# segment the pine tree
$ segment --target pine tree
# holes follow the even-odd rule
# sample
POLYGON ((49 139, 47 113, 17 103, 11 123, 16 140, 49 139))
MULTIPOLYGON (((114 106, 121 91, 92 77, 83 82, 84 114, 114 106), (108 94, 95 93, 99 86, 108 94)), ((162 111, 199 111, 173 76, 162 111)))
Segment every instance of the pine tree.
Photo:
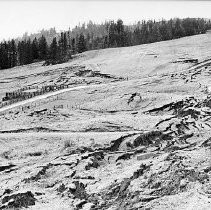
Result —
POLYGON ((154 24, 153 28, 152 29, 153 39, 152 37, 152 42, 157 42, 162 41, 162 37, 160 32, 159 25, 158 24, 154 24))
POLYGON ((40 39, 39 40, 39 58, 42 59, 46 59, 47 57, 48 52, 48 48, 46 40, 46 38, 42 35, 40 39))
POLYGON ((108 48, 109 44, 108 40, 108 36, 105 36, 104 41, 103 49, 104 48, 108 48))
POLYGON ((23 41, 20 41, 19 40, 17 49, 18 53, 18 65, 23 65, 24 63, 24 50, 23 41))
POLYGON ((120 19, 118 19, 116 25, 117 36, 116 37, 117 46, 119 47, 123 47, 125 44, 125 38, 123 21, 120 19))
POLYGON ((14 39, 12 39, 11 42, 11 49, 12 57, 11 55, 12 61, 11 60, 12 67, 13 67, 17 65, 17 47, 14 39))
POLYGON ((3 53, 2 44, 0 42, 0 69, 1 71, 2 67, 3 53))
POLYGON ((63 35, 63 55, 66 55, 67 53, 68 47, 67 36, 65 32, 63 35))
POLYGON ((67 33, 67 47, 70 51, 71 47, 71 40, 70 31, 70 27, 67 33))
POLYGON ((8 50, 8 46, 7 42, 3 42, 1 47, 2 51, 2 56, 1 65, 1 69, 5 69, 10 68, 9 63, 8 50))
POLYGON ((51 57, 57 61, 55 62, 63 62, 72 56, 68 52, 74 53, 79 52, 83 52, 87 50, 115 47, 129 46, 159 41, 168 40, 181 37, 204 33, 209 29, 211 29, 211 22, 210 20, 191 18, 187 18, 183 19, 171 19, 168 21, 163 20, 156 22, 155 20, 143 21, 133 25, 125 26, 120 18, 117 22, 111 21, 100 24, 95 24, 91 21, 86 25, 84 24, 77 26, 71 30, 61 33, 59 37, 55 29, 43 30, 39 33, 30 35, 26 33, 22 39, 16 46, 15 40, 5 41, 0 43, 0 69, 10 68, 17 65, 22 65, 31 63, 37 60, 45 60, 51 57), (48 42, 50 45, 50 55, 48 55, 48 42), (57 37, 57 40, 53 39, 57 37))
POLYGON ((182 24, 181 20, 177 18, 173 29, 173 34, 174 38, 179 38, 184 36, 185 35, 185 31, 182 25, 182 24))
POLYGON ((50 59, 52 59, 56 60, 58 57, 58 49, 56 37, 55 37, 52 42, 50 46, 50 47, 49 51, 50 59))
POLYGON ((32 54, 33 60, 35 60, 39 59, 39 46, 36 36, 32 43, 32 54))
POLYGON ((32 46, 31 41, 32 40, 28 39, 25 45, 25 51, 26 63, 24 64, 29 64, 33 62, 33 61, 32 46))
POLYGON ((8 56, 6 42, 2 43, 0 45, 0 69, 4 69, 9 68, 8 63, 8 56))
POLYGON ((141 32, 141 36, 140 34, 141 38, 141 42, 139 43, 144 44, 149 42, 149 34, 147 25, 145 21, 143 21, 142 23, 141 32))
POLYGON ((61 32, 59 41, 58 41, 59 55, 61 57, 65 55, 65 41, 66 43, 65 39, 66 39, 64 34, 65 33, 61 32))
POLYGON ((141 44, 142 36, 141 35, 141 31, 139 27, 135 28, 135 29, 133 33, 134 35, 133 45, 137 45, 141 44))
POLYGON ((109 26, 108 35, 108 39, 109 47, 117 47, 116 36, 116 23, 115 25, 114 21, 111 21, 109 26))
POLYGON ((84 35, 81 33, 78 40, 77 47, 77 51, 78 53, 82 53, 82 52, 86 51, 86 47, 84 35))
POLYGON ((76 51, 76 43, 75 38, 72 38, 71 41, 71 45, 72 53, 74 54, 76 51))

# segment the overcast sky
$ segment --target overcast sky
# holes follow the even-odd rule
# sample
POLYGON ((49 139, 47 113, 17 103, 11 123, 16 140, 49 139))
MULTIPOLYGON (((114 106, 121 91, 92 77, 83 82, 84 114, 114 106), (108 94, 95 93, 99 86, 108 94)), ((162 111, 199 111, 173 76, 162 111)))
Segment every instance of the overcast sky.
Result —
POLYGON ((80 22, 91 20, 95 22, 100 23, 106 20, 112 19, 116 20, 120 18, 126 23, 132 23, 139 20, 152 18, 157 19, 165 18, 166 19, 177 17, 198 17, 211 18, 211 2, 207 1, 139 1, 130 1, 132 0, 124 1, 119 0, 117 1, 92 1, 86 0, 82 1, 54 0, 55 1, 47 0, 27 0, 23 1, 15 0, 0 0, 0 39, 6 39, 16 37, 21 35, 25 32, 37 32, 43 28, 48 29, 55 26, 57 30, 64 30, 73 27, 80 22))

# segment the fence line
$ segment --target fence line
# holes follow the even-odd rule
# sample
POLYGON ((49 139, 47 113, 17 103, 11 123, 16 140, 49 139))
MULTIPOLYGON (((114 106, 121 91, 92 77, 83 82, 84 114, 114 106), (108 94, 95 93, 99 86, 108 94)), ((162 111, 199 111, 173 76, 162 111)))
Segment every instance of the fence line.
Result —
POLYGON ((51 85, 45 86, 40 89, 39 88, 38 86, 26 87, 22 88, 12 92, 6 92, 6 94, 5 96, 0 103, 0 108, 10 105, 14 103, 28 99, 39 95, 42 95, 49 92, 53 92, 58 90, 65 89, 71 87, 71 85, 66 85, 63 84, 59 85, 51 85), (24 92, 22 91, 30 90, 32 89, 38 89, 34 92, 24 92))

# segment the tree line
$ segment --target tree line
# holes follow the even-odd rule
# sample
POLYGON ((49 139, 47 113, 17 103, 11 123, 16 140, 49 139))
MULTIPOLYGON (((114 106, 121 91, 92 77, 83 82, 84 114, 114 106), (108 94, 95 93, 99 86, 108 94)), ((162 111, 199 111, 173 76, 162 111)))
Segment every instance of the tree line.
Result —
POLYGON ((0 43, 0 69, 4 69, 11 68, 15 66, 29 64, 33 62, 46 60, 55 61, 55 63, 63 62, 71 58, 71 55, 89 50, 117 47, 131 46, 156 42, 180 38, 182 37, 205 33, 209 29, 211 28, 211 21, 199 18, 190 18, 180 19, 178 18, 174 19, 158 21, 152 20, 144 21, 131 25, 124 25, 123 21, 120 19, 116 21, 110 21, 100 24, 96 24, 90 21, 86 24, 79 25, 72 29, 61 33, 60 34, 56 33, 55 29, 50 29, 49 32, 45 30, 41 30, 42 35, 38 34, 29 36, 25 34, 22 40, 14 40, 4 41, 0 43))

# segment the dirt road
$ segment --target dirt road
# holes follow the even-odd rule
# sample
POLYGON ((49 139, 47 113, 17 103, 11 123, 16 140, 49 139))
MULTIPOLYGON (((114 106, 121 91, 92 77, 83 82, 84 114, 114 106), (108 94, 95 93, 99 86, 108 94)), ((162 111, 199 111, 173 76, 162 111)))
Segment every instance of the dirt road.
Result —
POLYGON ((83 89, 89 87, 101 87, 106 85, 108 84, 99 84, 95 85, 86 85, 74 87, 64 89, 53 92, 48 93, 43 95, 37 96, 23 101, 15 103, 5 107, 1 108, 0 107, 0 112, 6 111, 10 109, 15 108, 19 106, 22 106, 28 103, 31 103, 35 101, 40 100, 63 93, 73 90, 83 89))

